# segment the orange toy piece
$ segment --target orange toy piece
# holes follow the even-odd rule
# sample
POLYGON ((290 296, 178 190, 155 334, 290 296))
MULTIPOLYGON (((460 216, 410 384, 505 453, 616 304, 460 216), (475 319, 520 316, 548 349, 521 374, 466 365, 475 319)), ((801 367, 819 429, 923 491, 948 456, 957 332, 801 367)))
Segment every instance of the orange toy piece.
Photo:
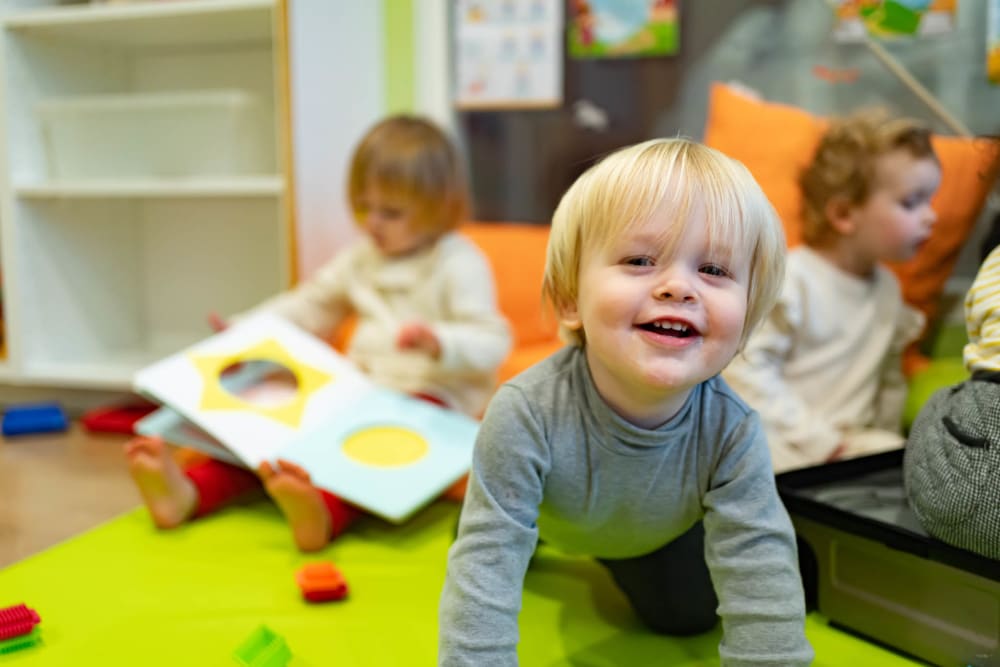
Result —
POLYGON ((335 600, 340 600, 346 597, 348 593, 348 587, 346 581, 340 571, 329 560, 305 565, 296 574, 296 582, 302 591, 304 599, 311 602, 321 602, 335 600))

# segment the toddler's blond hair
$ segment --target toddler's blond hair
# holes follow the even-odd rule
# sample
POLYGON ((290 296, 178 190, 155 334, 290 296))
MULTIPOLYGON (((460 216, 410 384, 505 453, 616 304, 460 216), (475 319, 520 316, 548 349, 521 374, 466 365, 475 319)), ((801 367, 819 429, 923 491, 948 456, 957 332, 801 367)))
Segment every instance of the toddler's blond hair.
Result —
MULTIPOLYGON (((757 324, 768 314, 778 296, 784 273, 786 246, 782 227, 774 209, 746 167, 718 151, 689 140, 677 138, 652 140, 616 151, 586 171, 565 193, 555 211, 549 240, 542 294, 557 314, 578 300, 580 260, 585 248, 604 248, 632 226, 646 222, 657 208, 674 212, 671 222, 663 228, 663 242, 668 251, 678 241, 692 205, 703 205, 711 243, 750 257, 747 312, 740 342, 740 350, 757 324)), ((560 334, 569 343, 583 345, 582 332, 561 327, 560 334)))

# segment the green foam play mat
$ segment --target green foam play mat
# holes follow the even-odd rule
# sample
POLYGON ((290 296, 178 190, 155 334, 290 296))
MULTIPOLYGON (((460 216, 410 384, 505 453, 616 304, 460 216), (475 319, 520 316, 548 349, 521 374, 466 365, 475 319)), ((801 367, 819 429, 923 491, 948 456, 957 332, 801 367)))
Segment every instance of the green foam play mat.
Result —
MULTIPOLYGON (((227 510, 169 532, 156 532, 143 508, 135 510, 57 546, 0 571, 0 608, 23 602, 40 614, 41 643, 0 656, 1 665, 201 666, 236 665, 233 653, 262 625, 285 640, 292 655, 289 667, 431 665, 436 662, 437 604, 458 507, 442 500, 399 527, 367 517, 319 554, 302 555, 293 548, 286 524, 271 503, 261 501, 227 510), (332 560, 347 579, 351 593, 344 601, 313 604, 302 601, 294 573, 306 563, 332 560)), ((586 558, 568 557, 542 546, 526 577, 521 626, 520 662, 528 666, 630 666, 665 665, 687 667, 717 665, 718 631, 690 639, 665 638, 644 630, 601 566, 586 558)), ((812 614, 807 621, 807 633, 818 655, 815 664, 892 667, 918 664, 827 625, 822 618, 812 614)))

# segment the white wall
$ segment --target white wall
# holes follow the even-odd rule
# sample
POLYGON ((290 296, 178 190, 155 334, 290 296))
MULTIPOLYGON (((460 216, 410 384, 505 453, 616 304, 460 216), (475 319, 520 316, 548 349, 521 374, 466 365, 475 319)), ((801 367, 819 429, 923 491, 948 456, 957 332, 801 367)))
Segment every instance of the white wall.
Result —
POLYGON ((345 192, 348 161, 352 150, 364 131, 380 117, 385 110, 384 87, 382 2, 368 1, 289 0, 289 35, 292 118, 299 278, 307 277, 357 234, 349 213, 345 192))

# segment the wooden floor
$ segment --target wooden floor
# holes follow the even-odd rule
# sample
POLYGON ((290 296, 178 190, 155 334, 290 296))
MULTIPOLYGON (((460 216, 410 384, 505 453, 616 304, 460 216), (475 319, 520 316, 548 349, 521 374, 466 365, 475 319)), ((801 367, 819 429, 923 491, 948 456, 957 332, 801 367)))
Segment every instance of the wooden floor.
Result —
POLYGON ((86 530, 138 505, 141 500, 129 477, 121 448, 127 436, 114 434, 90 434, 75 424, 69 432, 62 434, 22 436, 0 440, 0 569, 86 530))

